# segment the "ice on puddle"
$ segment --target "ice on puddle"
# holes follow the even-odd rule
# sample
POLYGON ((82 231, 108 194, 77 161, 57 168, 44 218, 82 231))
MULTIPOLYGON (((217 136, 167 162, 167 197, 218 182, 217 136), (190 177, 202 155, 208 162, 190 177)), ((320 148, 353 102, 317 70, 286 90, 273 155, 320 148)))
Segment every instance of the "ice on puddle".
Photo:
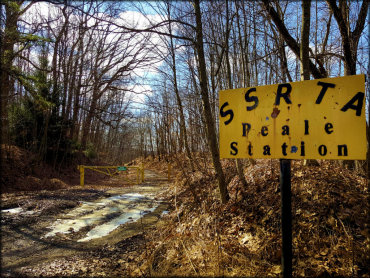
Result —
MULTIPOLYGON (((86 237, 79 240, 77 241, 79 242, 83 242, 102 237, 107 235, 121 225, 126 223, 130 221, 136 221, 143 215, 142 210, 136 209, 132 209, 131 211, 124 213, 110 221, 101 225, 97 226, 87 233, 86 237)), ((154 207, 147 210, 148 212, 146 213, 153 212, 157 206, 154 207)))
POLYGON ((13 214, 22 212, 23 209, 20 207, 16 208, 1 210, 1 213, 11 213, 13 214))

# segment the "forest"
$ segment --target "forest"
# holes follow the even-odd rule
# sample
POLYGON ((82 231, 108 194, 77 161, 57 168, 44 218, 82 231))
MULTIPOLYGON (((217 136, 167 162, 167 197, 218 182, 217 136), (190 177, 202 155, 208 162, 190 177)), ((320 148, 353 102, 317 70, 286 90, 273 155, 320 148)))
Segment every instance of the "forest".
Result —
MULTIPOLYGON (((171 229, 160 221, 150 239, 150 231, 138 239, 146 251, 133 255, 147 262, 138 267, 136 258, 126 262, 125 275, 263 276, 280 274, 281 243, 279 217, 279 164, 277 159, 220 159, 219 124, 227 109, 220 108, 220 91, 343 76, 365 74, 366 141, 370 140, 368 114, 370 110, 369 87, 370 68, 369 51, 369 1, 330 0, 272 1, 225 0, 221 1, 79 1, 51 0, 45 1, 3 0, 0 5, 1 59, 1 170, 2 210, 9 209, 17 202, 23 206, 32 199, 30 191, 76 189, 79 185, 78 165, 142 165, 172 179, 166 194, 170 213, 166 217, 177 224, 171 229), (264 247, 255 250, 244 241, 235 243, 230 238, 248 230, 251 226, 250 234, 264 247), (200 232, 203 245, 192 250, 200 232)), ((292 162, 293 207, 296 227, 293 232, 295 276, 335 275, 369 277, 368 191, 370 152, 365 160, 297 160, 292 162), (323 261, 306 264, 317 252, 327 258, 323 261), (314 230, 311 236, 319 241, 310 249, 309 234, 305 229, 314 230), (319 226, 323 217, 330 222, 331 228, 319 226), (319 204, 323 205, 313 215, 308 211, 319 204), (307 192, 320 191, 308 198, 313 201, 308 205, 307 192), (335 203, 336 197, 345 204, 335 203)), ((95 173, 85 177, 95 184, 110 182, 95 173)), ((29 275, 26 270, 16 272, 7 266, 8 275, 29 275)), ((347 149, 338 145, 338 154, 346 153, 347 149)), ((78 275, 82 273, 56 272, 60 275, 78 275)), ((328 135, 334 126, 323 126, 328 135)), ((308 121, 301 122, 308 130, 308 121)), ((252 104, 255 99, 245 97, 252 104)), ((123 272, 109 272, 108 276, 123 272)))

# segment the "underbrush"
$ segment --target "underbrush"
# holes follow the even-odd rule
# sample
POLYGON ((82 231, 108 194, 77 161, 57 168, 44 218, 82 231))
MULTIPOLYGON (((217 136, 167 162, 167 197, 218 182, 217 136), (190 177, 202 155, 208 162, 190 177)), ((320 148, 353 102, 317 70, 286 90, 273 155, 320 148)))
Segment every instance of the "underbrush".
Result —
MULTIPOLYGON (((220 203, 216 178, 208 157, 197 153, 198 164, 209 166, 192 172, 185 157, 180 155, 161 160, 149 158, 144 162, 147 167, 167 173, 168 162, 171 163, 173 181, 169 186, 166 197, 171 200, 170 213, 161 219, 155 230, 147 234, 147 247, 141 258, 146 261, 136 273, 157 276, 279 276, 281 272, 281 225, 279 179, 279 160, 258 160, 255 165, 246 165, 244 172, 248 184, 247 188, 243 187, 236 173, 234 160, 223 160, 223 167, 228 179, 228 187, 231 199, 225 206, 220 203)), ((293 276, 350 276, 369 277, 368 192, 366 179, 340 166, 334 162, 321 161, 319 166, 303 166, 301 161, 292 161, 293 261, 293 276)))
MULTIPOLYGON (((60 165, 57 167, 38 158, 37 154, 22 148, 12 145, 2 145, 1 146, 1 173, 0 177, 1 193, 23 191, 46 190, 53 190, 65 188, 72 186, 79 185, 80 181, 80 174, 76 166, 80 164, 87 165, 102 165, 106 164, 97 158, 88 157, 81 152, 75 154, 73 160, 67 165, 60 165)), ((92 180, 105 178, 105 176, 88 170, 85 174, 85 179, 92 180)))

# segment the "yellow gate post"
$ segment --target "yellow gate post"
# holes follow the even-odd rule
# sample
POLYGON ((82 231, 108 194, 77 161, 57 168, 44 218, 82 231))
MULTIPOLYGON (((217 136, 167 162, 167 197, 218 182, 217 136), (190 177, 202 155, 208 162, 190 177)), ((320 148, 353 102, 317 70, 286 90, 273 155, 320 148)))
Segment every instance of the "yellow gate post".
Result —
POLYGON ((141 163, 141 182, 144 182, 144 165, 145 164, 141 163))
POLYGON ((80 165, 77 167, 80 171, 80 186, 84 186, 84 166, 82 165, 80 165))
POLYGON ((135 169, 137 170, 136 173, 136 179, 138 185, 139 183, 140 169, 140 168, 135 169))

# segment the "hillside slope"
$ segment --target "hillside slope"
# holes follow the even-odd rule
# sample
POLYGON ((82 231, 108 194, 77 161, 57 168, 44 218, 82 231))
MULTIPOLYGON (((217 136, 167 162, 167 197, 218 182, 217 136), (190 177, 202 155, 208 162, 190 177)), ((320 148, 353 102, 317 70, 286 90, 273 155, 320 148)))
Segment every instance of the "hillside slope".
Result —
MULTIPOLYGON (((65 188, 72 186, 79 185, 79 172, 77 169, 77 164, 92 165, 102 165, 106 164, 98 159, 91 160, 81 153, 76 155, 75 159, 66 165, 62 166, 58 165, 55 167, 44 162, 40 162, 36 155, 29 151, 13 145, 1 145, 1 151, 4 155, 1 159, 1 174, 0 178, 1 190, 2 193, 22 191, 47 190, 53 190, 65 188)), ((85 177, 91 181, 96 180, 107 179, 107 177, 96 173, 92 171, 87 171, 85 177)))
MULTIPOLYGON (((279 160, 258 160, 257 164, 246 167, 244 172, 248 183, 247 189, 240 183, 232 160, 223 160, 223 166, 229 180, 228 186, 231 198, 227 205, 222 205, 219 200, 214 171, 210 169, 191 173, 183 158, 168 157, 176 176, 166 195, 172 200, 172 210, 152 236, 148 249, 153 251, 147 256, 148 262, 144 269, 154 275, 193 275, 207 276, 216 275, 257 276, 280 275, 281 251, 279 171, 279 160)), ((293 276, 350 276, 369 277, 369 271, 368 194, 367 180, 353 172, 338 166, 337 162, 321 161, 319 166, 303 166, 301 161, 292 161, 292 172, 293 256, 293 276)), ((166 173, 168 162, 146 159, 146 166, 166 173)), ((199 158, 198 162, 204 165, 212 165, 208 160, 199 158)))

